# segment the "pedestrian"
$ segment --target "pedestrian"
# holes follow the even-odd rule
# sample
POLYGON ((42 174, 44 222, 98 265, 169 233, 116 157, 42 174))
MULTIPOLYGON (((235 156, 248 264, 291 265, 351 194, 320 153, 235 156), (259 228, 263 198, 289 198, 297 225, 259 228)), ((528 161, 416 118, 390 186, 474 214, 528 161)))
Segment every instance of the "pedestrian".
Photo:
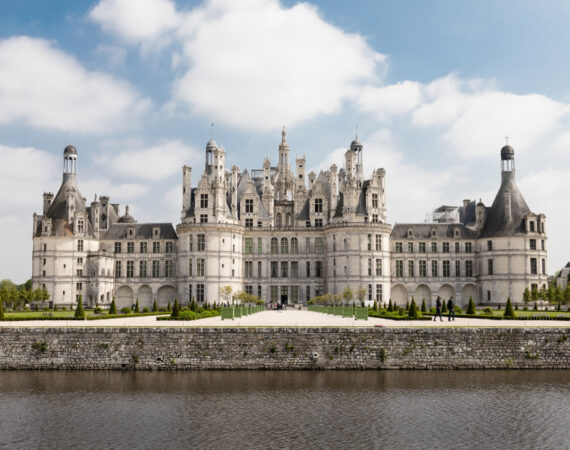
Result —
POLYGON ((448 315, 448 321, 452 321, 451 320, 455 321, 455 316, 454 305, 453 296, 451 296, 447 303, 448 315), (452 318, 453 316, 453 320, 452 318))
POLYGON ((440 321, 443 321, 441 311, 442 306, 442 302, 439 296, 438 295, 436 302, 436 313, 434 317, 434 320, 435 322, 438 316, 440 317, 440 321))

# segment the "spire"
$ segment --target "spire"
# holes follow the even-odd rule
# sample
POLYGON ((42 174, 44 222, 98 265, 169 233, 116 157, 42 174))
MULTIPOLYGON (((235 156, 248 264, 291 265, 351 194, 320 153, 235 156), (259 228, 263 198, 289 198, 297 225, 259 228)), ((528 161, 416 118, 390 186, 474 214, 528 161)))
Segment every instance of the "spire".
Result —
POLYGON ((284 125, 282 128, 282 144, 286 144, 286 130, 284 125))

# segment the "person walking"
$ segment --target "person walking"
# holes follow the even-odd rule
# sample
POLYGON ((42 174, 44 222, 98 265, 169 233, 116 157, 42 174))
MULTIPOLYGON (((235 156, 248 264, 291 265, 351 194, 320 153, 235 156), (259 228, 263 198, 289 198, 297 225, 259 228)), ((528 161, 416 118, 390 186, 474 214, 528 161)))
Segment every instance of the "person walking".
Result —
POLYGON ((438 316, 440 317, 440 321, 443 321, 442 316, 441 310, 442 306, 442 302, 439 296, 438 295, 436 302, 436 313, 434 317, 434 320, 435 322, 438 316))
POLYGON ((448 315, 448 321, 452 321, 451 320, 455 321, 455 316, 454 305, 453 296, 451 296, 447 303, 448 315), (453 316, 453 320, 452 318, 453 316))

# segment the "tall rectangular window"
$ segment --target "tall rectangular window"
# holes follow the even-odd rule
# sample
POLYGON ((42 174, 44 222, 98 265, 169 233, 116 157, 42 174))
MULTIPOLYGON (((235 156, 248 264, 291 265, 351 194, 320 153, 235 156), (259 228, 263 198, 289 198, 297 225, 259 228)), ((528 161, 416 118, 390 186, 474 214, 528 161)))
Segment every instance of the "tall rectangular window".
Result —
POLYGON ((144 278, 148 277, 147 276, 147 262, 143 260, 141 261, 139 261, 139 277, 144 278))
POLYGON ((307 261, 306 264, 306 277, 309 278, 310 278, 311 274, 311 265, 310 261, 307 261))
POLYGON ((372 284, 368 284, 368 288, 367 293, 368 291, 368 295, 367 297, 370 302, 372 300, 373 290, 373 286, 372 284))
POLYGON ((418 249, 419 253, 426 253, 426 243, 424 242, 419 242, 419 247, 418 249))
POLYGON ((413 253, 414 251, 413 246, 413 242, 408 242, 408 251, 409 253, 413 253))
POLYGON ((380 304, 383 302, 382 297, 383 291, 382 286, 381 284, 377 284, 376 287, 376 301, 380 304))
POLYGON ((160 262, 156 260, 152 261, 152 274, 153 278, 159 278, 160 276, 160 262))
POLYGON ((194 260, 190 259, 188 261, 188 276, 192 277, 193 275, 193 261, 194 260))
POLYGON ((278 276, 278 262, 276 261, 271 261, 270 266, 271 279, 272 278, 277 278, 278 276))
POLYGON ((196 265, 197 271, 196 275, 200 277, 206 276, 205 275, 205 261, 203 258, 199 258, 197 259, 197 263, 196 265))
POLYGON ((465 253, 472 253, 472 243, 470 242, 465 242, 465 246, 464 244, 465 249, 465 253))
POLYGON ((245 221, 245 227, 248 228, 253 228, 253 219, 251 218, 246 218, 245 221))
POLYGON ((248 213, 252 213, 254 212, 253 207, 253 199, 246 199, 245 202, 245 212, 248 213))
POLYGON ((492 251, 493 249, 492 241, 490 240, 488 240, 487 243, 487 249, 488 251, 492 251))
POLYGON ((420 260, 419 263, 419 276, 422 277, 426 277, 427 275, 427 261, 423 260, 420 260))
POLYGON ((262 239, 260 236, 258 239, 257 245, 258 247, 257 253, 258 251, 258 254, 261 254, 263 252, 262 239))
POLYGON ((322 278, 323 276, 323 261, 316 261, 315 263, 315 267, 316 277, 318 278, 322 278))
POLYGON ((298 290, 298 286, 291 286, 290 289, 290 297, 291 303, 297 303, 299 299, 298 290))
POLYGON ((252 278, 253 276, 253 262, 251 261, 245 261, 245 277, 248 278, 252 278))
POLYGON ((465 276, 468 277, 472 277, 473 275, 473 261, 469 260, 466 260, 465 263, 465 276))
POLYGON ((536 275, 537 273, 537 259, 535 258, 530 258, 530 264, 531 274, 536 275))
POLYGON ((316 198, 314 202, 314 212, 317 213, 322 213, 323 211, 323 200, 320 198, 316 198))
POLYGON ((281 261, 281 277, 283 278, 287 278, 288 276, 288 262, 286 261, 281 261))
POLYGON ((204 284, 197 284, 196 287, 196 299, 198 303, 203 303, 205 298, 204 297, 205 290, 204 288, 204 284))
POLYGON ((311 244, 310 239, 308 236, 305 240, 305 250, 308 255, 311 251, 311 244))
POLYGON ((296 278, 299 276, 298 273, 298 261, 292 261, 291 264, 291 276, 292 278, 296 278))
POLYGON ((408 277, 414 277, 414 262, 413 260, 409 260, 408 263, 408 277))
POLYGON ((443 242, 442 247, 442 252, 445 253, 449 253, 450 248, 449 246, 449 242, 443 242))
POLYGON ((121 242, 115 242, 114 246, 114 250, 115 254, 120 254, 121 252, 121 242))
POLYGON ((437 277, 438 275, 438 267, 436 259, 431 261, 431 267, 432 277, 437 277))
POLYGON ((270 298, 272 303, 276 303, 278 300, 278 286, 271 286, 270 289, 270 298))
POLYGON ((206 245, 205 235, 203 234, 198 234, 197 237, 197 251, 205 251, 205 243, 206 245))
POLYGON ((253 238, 245 238, 244 242, 245 244, 245 254, 253 254, 253 238))
POLYGON ((376 276, 382 276, 382 260, 380 259, 376 259, 375 266, 375 270, 376 276))
MULTIPOLYGON (((83 251, 84 249, 84 241, 82 240, 78 240, 77 243, 77 251, 83 251)), ((44 246, 44 250, 45 252, 45 248, 44 246)))
POLYGON ((324 241, 322 237, 316 237, 315 240, 315 252, 318 253, 323 253, 324 251, 324 241))
POLYGON ((292 237, 294 238, 291 238, 291 254, 298 254, 298 240, 296 237, 292 237))
POLYGON ((493 274, 493 261, 492 259, 488 259, 488 274, 491 275, 493 274))
POLYGON ((200 194, 200 208, 208 208, 208 194, 200 194))
POLYGON ((120 278, 121 276, 121 261, 115 261, 115 278, 120 278))
POLYGON ((306 286, 306 300, 308 301, 311 297, 311 288, 310 286, 306 286))
POLYGON ((173 275, 173 262, 172 260, 168 260, 166 261, 165 262, 165 277, 172 277, 173 275))
POLYGON ((166 250, 165 248, 166 253, 173 253, 173 243, 171 242, 166 242, 166 250))
POLYGON ((153 242, 153 253, 160 253, 160 242, 153 242))
POLYGON ((459 242, 455 242, 455 253, 459 253, 460 251, 460 244, 459 242))
POLYGON ((546 275, 546 263, 545 259, 543 259, 541 260, 542 268, 542 274, 545 275, 546 275))
POLYGON ((375 237, 375 249, 376 251, 380 251, 382 250, 381 239, 382 236, 380 234, 376 234, 375 237))
POLYGON ((461 275, 461 262, 460 260, 456 260, 455 263, 455 275, 456 277, 460 277, 461 275))
POLYGON ((257 263, 257 274, 258 278, 261 278, 262 276, 262 263, 263 262, 259 261, 257 263))
POLYGON ((448 260, 444 260, 442 265, 443 273, 443 277, 450 277, 450 261, 448 260))
POLYGON ((369 234, 367 236, 367 250, 370 251, 372 250, 372 236, 373 235, 369 234))
POLYGON ((133 278, 134 276, 134 261, 127 261, 127 278, 133 278))
POLYGON ((431 245, 431 249, 432 253, 437 253, 437 244, 436 242, 432 242, 431 245))
POLYGON ((530 247, 530 250, 536 250, 537 248, 536 243, 536 239, 530 239, 529 243, 530 247))
POLYGON ((127 245, 127 253, 134 253, 134 242, 128 242, 127 245))
POLYGON ((396 260, 396 277, 403 277, 403 260, 396 260))
POLYGON ((147 242, 140 242, 140 253, 147 253, 147 242))
POLYGON ((378 209, 378 194, 374 193, 372 195, 372 208, 378 209))
POLYGON ((368 261, 368 276, 372 276, 372 258, 368 258, 367 263, 368 261))
POLYGON ((402 242, 396 242, 395 245, 395 252, 398 253, 402 253, 402 242))

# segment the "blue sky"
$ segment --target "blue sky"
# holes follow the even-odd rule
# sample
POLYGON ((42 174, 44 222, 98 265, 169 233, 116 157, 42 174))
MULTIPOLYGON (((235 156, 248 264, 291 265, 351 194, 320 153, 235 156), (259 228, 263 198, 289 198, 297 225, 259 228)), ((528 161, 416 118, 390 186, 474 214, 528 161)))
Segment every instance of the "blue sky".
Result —
POLYGON ((6 0, 0 3, 0 185, 5 194, 0 199, 0 246, 12 257, 0 260, 0 277, 24 282, 31 272, 31 215, 41 211, 42 191, 57 191, 60 182, 62 148, 72 142, 79 150, 79 187, 86 198, 105 194, 125 205, 139 221, 177 221, 180 208, 181 164, 192 164, 194 185, 201 174, 204 147, 214 122, 214 137, 228 152, 228 164, 257 169, 267 154, 275 161, 281 126, 286 125, 292 154, 306 154, 308 167, 316 171, 342 162, 342 155, 357 130, 364 145, 365 171, 386 167, 389 222, 423 221, 427 212, 441 204, 460 204, 464 198, 478 198, 490 205, 499 186, 499 152, 507 133, 516 152, 518 184, 532 211, 546 214, 550 274, 568 261, 570 214, 565 194, 570 172, 569 90, 567 81, 570 5, 561 1, 504 1, 358 2, 332 1, 309 3, 269 0, 174 2, 169 0, 32 1, 6 0))

